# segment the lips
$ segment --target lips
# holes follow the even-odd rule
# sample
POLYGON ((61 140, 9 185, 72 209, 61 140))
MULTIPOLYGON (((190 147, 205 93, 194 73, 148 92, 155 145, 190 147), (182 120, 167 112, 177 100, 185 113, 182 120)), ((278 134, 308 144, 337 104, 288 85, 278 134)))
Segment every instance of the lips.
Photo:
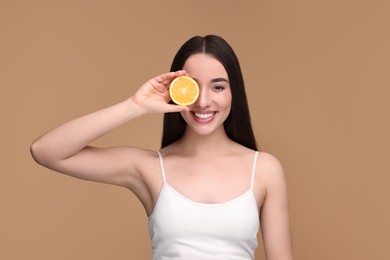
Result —
POLYGON ((198 122, 205 123, 212 121, 214 119, 216 112, 191 112, 191 115, 192 113, 194 119, 198 122))

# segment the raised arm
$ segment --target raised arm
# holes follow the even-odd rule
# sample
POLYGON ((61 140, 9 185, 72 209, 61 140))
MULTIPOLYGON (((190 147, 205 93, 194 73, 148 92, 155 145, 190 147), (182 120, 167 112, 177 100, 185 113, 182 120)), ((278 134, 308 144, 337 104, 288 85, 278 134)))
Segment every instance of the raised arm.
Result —
POLYGON ((271 155, 266 153, 262 153, 261 160, 258 165, 260 165, 262 174, 266 189, 266 196, 261 209, 261 227, 265 252, 266 258, 268 260, 293 260, 293 254, 290 228, 288 207, 287 190, 285 178, 283 169, 279 161, 271 155))
POLYGON ((133 119, 148 113, 155 113, 178 112, 188 108, 167 104, 170 99, 168 90, 170 82, 176 77, 187 74, 184 70, 160 75, 148 81, 131 97, 119 103, 90 114, 81 117, 68 122, 46 133, 34 141, 30 148, 32 156, 39 164, 59 172, 75 177, 88 180, 118 185, 130 188, 141 178, 138 175, 136 164, 140 157, 145 154, 144 150, 128 147, 99 148, 88 146, 91 142, 130 121, 133 119))

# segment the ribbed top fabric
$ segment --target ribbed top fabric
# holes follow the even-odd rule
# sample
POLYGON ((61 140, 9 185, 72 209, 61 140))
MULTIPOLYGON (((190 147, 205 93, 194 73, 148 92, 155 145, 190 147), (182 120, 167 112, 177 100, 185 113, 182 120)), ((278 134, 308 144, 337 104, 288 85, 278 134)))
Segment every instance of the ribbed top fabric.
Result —
POLYGON ((257 239, 257 235, 259 228, 259 213, 253 189, 254 179, 258 152, 256 151, 254 157, 250 187, 246 192, 235 198, 223 203, 209 204, 196 202, 184 196, 167 183, 162 154, 158 152, 160 162, 163 185, 154 209, 148 220, 150 237, 152 242, 153 255, 152 260, 174 259, 197 260, 223 260, 243 260, 254 259, 254 253, 258 244, 257 239))

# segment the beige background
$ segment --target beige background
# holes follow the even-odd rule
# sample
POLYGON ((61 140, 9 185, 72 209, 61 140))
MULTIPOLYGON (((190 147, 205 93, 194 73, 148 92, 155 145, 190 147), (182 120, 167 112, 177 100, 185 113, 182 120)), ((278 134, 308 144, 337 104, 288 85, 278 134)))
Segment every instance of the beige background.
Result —
MULTIPOLYGON (((0 259, 102 259, 148 259, 151 253, 145 213, 133 194, 118 187, 77 180, 48 170, 34 163, 29 154, 29 146, 33 139, 49 129, 68 120, 118 102, 129 96, 147 79, 168 70, 173 56, 180 45, 192 35, 218 34, 226 38, 237 52, 243 69, 255 132, 262 149, 276 155, 284 164, 288 182, 295 256, 300 260, 390 259, 389 249, 389 165, 390 57, 389 16, 390 4, 386 1, 308 0, 252 1, 11 1, 1 0, 0 5, 0 114, 1 122, 0 259)), ((158 149, 161 135, 161 116, 147 116, 131 123, 97 141, 96 145, 132 145, 158 149)), ((257 253, 257 259, 264 259, 261 245, 257 253)))

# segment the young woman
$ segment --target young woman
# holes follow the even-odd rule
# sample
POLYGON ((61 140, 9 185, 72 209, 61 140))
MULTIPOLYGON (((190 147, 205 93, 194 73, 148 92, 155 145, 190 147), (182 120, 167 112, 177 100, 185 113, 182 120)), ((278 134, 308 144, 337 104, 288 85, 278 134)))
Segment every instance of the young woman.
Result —
POLYGON ((236 55, 227 42, 218 36, 210 35, 204 37, 196 36, 187 41, 176 54, 170 71, 148 81, 131 97, 115 105, 71 121, 48 132, 32 143, 31 150, 33 157, 38 163, 56 171, 78 178, 117 185, 128 188, 137 196, 145 208, 148 219, 154 259, 254 259, 254 253, 257 246, 257 234, 260 226, 264 245, 265 256, 269 260, 293 259, 291 242, 286 185, 283 170, 278 160, 268 153, 258 152, 251 125, 241 70, 236 55), (133 119, 149 113, 165 113, 162 146, 158 152, 134 147, 122 147, 100 148, 89 146, 91 142, 133 119), (200 94, 196 103, 187 107, 171 104, 168 90, 171 80, 182 75, 189 75, 199 83, 200 94))

